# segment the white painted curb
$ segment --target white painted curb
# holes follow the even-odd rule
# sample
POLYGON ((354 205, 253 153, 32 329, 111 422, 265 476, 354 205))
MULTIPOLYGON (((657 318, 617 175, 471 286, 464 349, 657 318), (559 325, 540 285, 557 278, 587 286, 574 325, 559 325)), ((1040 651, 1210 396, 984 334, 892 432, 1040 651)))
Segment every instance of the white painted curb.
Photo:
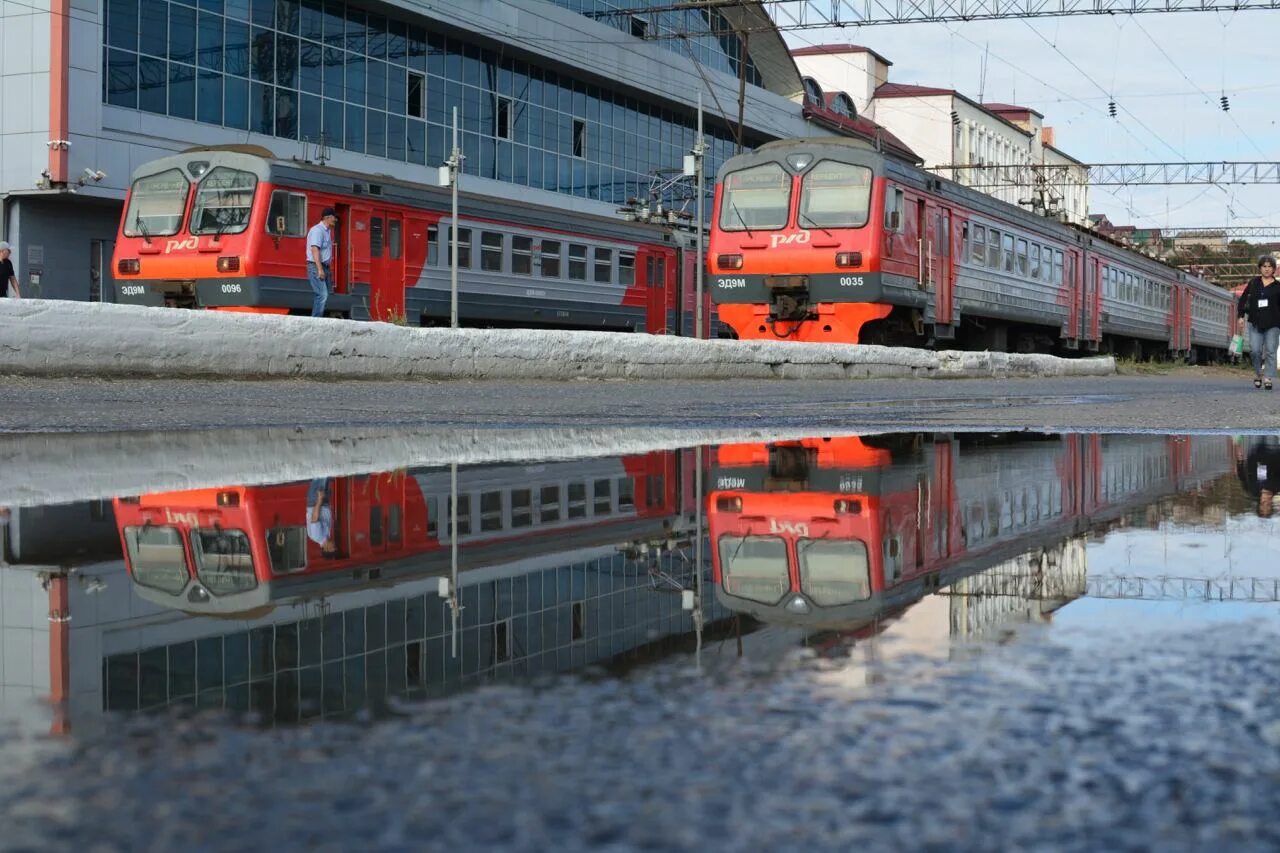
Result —
POLYGON ((1034 376, 1103 376, 1116 372, 1111 356, 1075 359, 984 352, 930 351, 888 347, 779 342, 707 341, 640 334, 530 330, 419 329, 369 322, 179 310, 69 301, 0 299, 0 373, 11 375, 133 377, 379 379, 467 379, 771 379, 960 378, 1034 376))

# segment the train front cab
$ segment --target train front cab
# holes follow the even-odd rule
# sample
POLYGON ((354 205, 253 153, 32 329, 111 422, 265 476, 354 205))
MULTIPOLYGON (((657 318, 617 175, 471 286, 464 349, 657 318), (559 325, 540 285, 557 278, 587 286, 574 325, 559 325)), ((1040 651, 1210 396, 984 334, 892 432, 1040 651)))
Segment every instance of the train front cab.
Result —
POLYGON ((728 445, 718 449, 711 478, 714 490, 707 498, 714 578, 718 597, 725 606, 767 622, 833 628, 844 626, 919 598, 935 580, 938 557, 958 549, 959 526, 952 517, 950 444, 932 444, 909 437, 865 438, 808 439, 774 444, 728 445))
MULTIPOLYGON (((717 179, 711 235, 708 247, 709 288, 720 319, 741 339, 783 339, 825 342, 856 342, 863 324, 889 316, 890 307, 882 302, 881 258, 886 186, 883 157, 866 146, 808 139, 804 145, 765 146, 726 165, 717 179)), ((902 226, 902 212, 898 212, 893 225, 902 226)))
POLYGON ((269 605, 284 588, 343 571, 358 571, 372 563, 430 549, 424 503, 415 485, 404 474, 390 473, 325 479, 332 513, 335 551, 327 553, 307 536, 307 498, 310 482, 300 482, 266 486, 237 486, 116 498, 114 505, 127 570, 141 597, 164 606, 211 614, 239 614, 269 605))

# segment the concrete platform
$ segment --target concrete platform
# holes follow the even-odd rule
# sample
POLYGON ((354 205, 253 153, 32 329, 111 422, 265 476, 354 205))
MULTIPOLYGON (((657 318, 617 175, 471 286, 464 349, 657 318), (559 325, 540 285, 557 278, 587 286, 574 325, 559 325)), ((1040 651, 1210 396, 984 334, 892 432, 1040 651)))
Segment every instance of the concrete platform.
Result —
POLYGON ((354 321, 183 310, 31 299, 0 301, 0 374, 37 376, 478 380, 483 379, 807 379, 960 378, 1018 376, 1104 376, 1116 372, 1112 357, 1065 359, 1050 356, 779 342, 709 341, 639 334, 529 330, 423 329, 354 321))

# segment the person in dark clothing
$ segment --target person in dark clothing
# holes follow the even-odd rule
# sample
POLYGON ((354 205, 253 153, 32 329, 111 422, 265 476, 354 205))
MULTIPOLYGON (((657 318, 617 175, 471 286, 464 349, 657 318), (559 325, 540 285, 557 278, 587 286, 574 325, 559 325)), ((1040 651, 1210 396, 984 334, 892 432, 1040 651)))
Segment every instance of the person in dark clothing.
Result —
POLYGON ((1238 326, 1241 334, 1248 332, 1253 366, 1255 372, 1254 387, 1272 390, 1276 372, 1276 360, 1277 346, 1280 342, 1280 282, 1276 277, 1276 260, 1270 256, 1263 256, 1258 263, 1259 275, 1251 279, 1242 292, 1238 302, 1238 326), (1264 378, 1264 369, 1269 372, 1264 378))
POLYGON ((11 248, 9 243, 0 240, 0 297, 5 297, 17 299, 21 298, 16 272, 10 257, 11 253, 11 248))
POLYGON ((1280 438, 1268 435, 1253 438, 1243 459, 1237 462, 1237 474, 1246 493, 1257 502, 1257 514, 1262 517, 1271 517, 1274 511, 1274 498, 1280 491, 1280 438))

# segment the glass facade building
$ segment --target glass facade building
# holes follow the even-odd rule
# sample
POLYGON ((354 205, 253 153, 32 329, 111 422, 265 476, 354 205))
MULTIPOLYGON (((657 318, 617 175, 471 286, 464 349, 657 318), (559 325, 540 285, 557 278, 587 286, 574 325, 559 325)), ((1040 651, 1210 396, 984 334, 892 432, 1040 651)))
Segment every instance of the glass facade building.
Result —
MULTIPOLYGON (((526 60, 423 25, 333 0, 105 0, 102 100, 109 105, 276 137, 299 145, 277 144, 275 153, 286 156, 305 142, 399 162, 435 167, 449 155, 453 108, 458 110, 466 174, 613 203, 646 193, 654 170, 677 168, 693 145, 695 111, 640 98, 637 91, 590 84, 565 69, 526 60)), ((695 55, 704 65, 738 75, 738 40, 706 35, 695 40, 662 40, 657 43, 695 55)), ((720 24, 699 12, 644 14, 644 27, 673 28, 685 23, 706 32, 720 24)), ((736 149, 727 129, 708 127, 708 175, 736 149)), ((623 4, 602 0, 552 0, 557 4, 594 17, 623 4)), ((605 16, 598 19, 630 29, 632 16, 605 16)), ((760 74, 748 63, 746 80, 758 86, 760 74)))
MULTIPOLYGON (((432 592, 275 624, 261 624, 223 634, 106 656, 102 661, 103 711, 129 711, 183 704, 257 712, 281 721, 349 713, 370 702, 407 692, 445 693, 457 686, 573 671, 638 650, 657 639, 692 634, 693 614, 683 610, 680 596, 654 588, 648 574, 628 566, 625 556, 619 554, 460 587, 458 655, 452 655, 452 624, 447 602, 432 592)), ((731 615, 714 597, 704 605, 703 617, 708 623, 731 615)))

